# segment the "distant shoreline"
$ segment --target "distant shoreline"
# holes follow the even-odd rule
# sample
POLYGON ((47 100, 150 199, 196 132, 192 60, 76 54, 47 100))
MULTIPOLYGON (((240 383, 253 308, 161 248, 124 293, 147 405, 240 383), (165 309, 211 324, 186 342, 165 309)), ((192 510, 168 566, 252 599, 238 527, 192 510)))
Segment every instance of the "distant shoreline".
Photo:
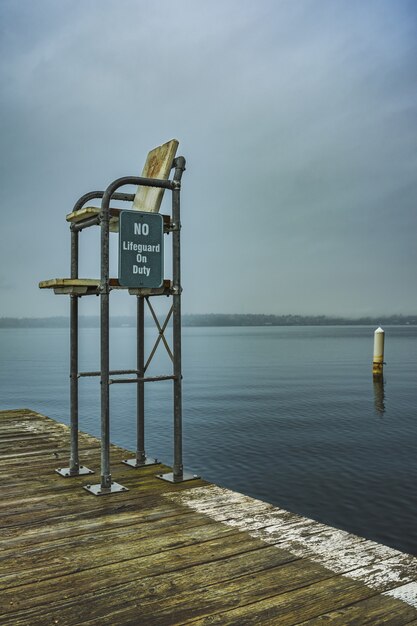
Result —
MULTIPOLYGON (((185 327, 227 327, 284 326, 338 326, 389 325, 417 325, 417 315, 394 315, 377 317, 345 318, 320 315, 314 316, 288 315, 248 314, 183 314, 181 324, 185 327)), ((25 317, 20 318, 12 317, 6 317, 0 318, 0 328, 6 329, 11 328, 69 328, 69 318, 64 316, 56 316, 54 317, 33 318, 25 317)), ((111 327, 135 327, 135 318, 128 316, 113 316, 111 320, 111 327)), ((98 328, 100 324, 98 316, 80 316, 79 323, 82 328, 98 328)), ((148 319, 149 325, 152 325, 152 320, 148 319)))

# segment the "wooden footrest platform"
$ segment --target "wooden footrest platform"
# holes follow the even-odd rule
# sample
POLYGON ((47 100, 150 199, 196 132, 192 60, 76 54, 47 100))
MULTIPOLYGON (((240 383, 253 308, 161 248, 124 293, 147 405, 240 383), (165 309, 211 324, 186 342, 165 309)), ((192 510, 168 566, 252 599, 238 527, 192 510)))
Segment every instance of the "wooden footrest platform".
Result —
POLYGON ((39 288, 44 289, 54 289, 55 294, 84 295, 96 295, 99 293, 100 279, 86 279, 57 278, 39 282, 39 288))

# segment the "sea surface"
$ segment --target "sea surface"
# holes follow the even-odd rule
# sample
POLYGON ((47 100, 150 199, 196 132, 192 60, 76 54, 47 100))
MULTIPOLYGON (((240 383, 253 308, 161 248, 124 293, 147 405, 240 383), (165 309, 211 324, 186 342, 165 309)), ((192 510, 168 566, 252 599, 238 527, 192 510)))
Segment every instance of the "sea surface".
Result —
MULTIPOLYGON (((183 328, 183 416, 185 469, 200 474, 204 479, 266 501, 283 508, 417 555, 417 326, 386 327, 384 384, 373 384, 371 369, 374 326, 327 327, 279 327, 183 328)), ((0 409, 28 407, 64 423, 69 423, 69 334, 66 329, 0 329, 0 409)), ((146 388, 146 454, 172 464, 172 382, 149 383, 146 388)), ((111 441, 133 450, 135 443, 135 385, 112 385, 111 390, 111 441)), ((94 435, 100 435, 99 380, 80 379, 80 428, 94 435)), ((135 368, 135 341, 134 328, 113 328, 111 334, 111 369, 135 368)), ((80 370, 99 370, 99 329, 80 329, 80 370)), ((170 362, 161 342, 149 373, 170 374, 170 362)), ((156 333, 150 328, 146 330, 147 350, 151 349, 156 333)))

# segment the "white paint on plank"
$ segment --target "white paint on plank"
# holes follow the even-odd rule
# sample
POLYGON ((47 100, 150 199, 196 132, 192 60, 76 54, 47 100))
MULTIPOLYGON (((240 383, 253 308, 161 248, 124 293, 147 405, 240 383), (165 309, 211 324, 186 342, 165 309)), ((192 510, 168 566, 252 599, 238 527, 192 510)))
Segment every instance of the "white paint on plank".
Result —
POLYGON ((166 494, 166 497, 189 507, 215 520, 248 533, 252 536, 286 550, 299 557, 307 558, 324 566, 334 572, 355 579, 380 592, 400 599, 417 608, 417 559, 394 549, 284 510, 263 502, 215 485, 210 485, 185 491, 166 494))
POLYGON ((383 595, 390 596, 403 601, 417 608, 417 582, 411 582, 407 584, 384 593, 383 595))

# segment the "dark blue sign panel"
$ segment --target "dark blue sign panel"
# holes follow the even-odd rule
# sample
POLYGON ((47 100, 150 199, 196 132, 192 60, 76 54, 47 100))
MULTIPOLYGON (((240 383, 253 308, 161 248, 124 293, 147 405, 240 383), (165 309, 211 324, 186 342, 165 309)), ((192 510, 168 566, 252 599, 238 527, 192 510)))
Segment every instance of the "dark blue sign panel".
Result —
POLYGON ((163 285, 163 216, 157 213, 141 212, 134 210, 125 210, 120 212, 119 233, 119 282, 121 286, 132 288, 157 288, 163 285))

